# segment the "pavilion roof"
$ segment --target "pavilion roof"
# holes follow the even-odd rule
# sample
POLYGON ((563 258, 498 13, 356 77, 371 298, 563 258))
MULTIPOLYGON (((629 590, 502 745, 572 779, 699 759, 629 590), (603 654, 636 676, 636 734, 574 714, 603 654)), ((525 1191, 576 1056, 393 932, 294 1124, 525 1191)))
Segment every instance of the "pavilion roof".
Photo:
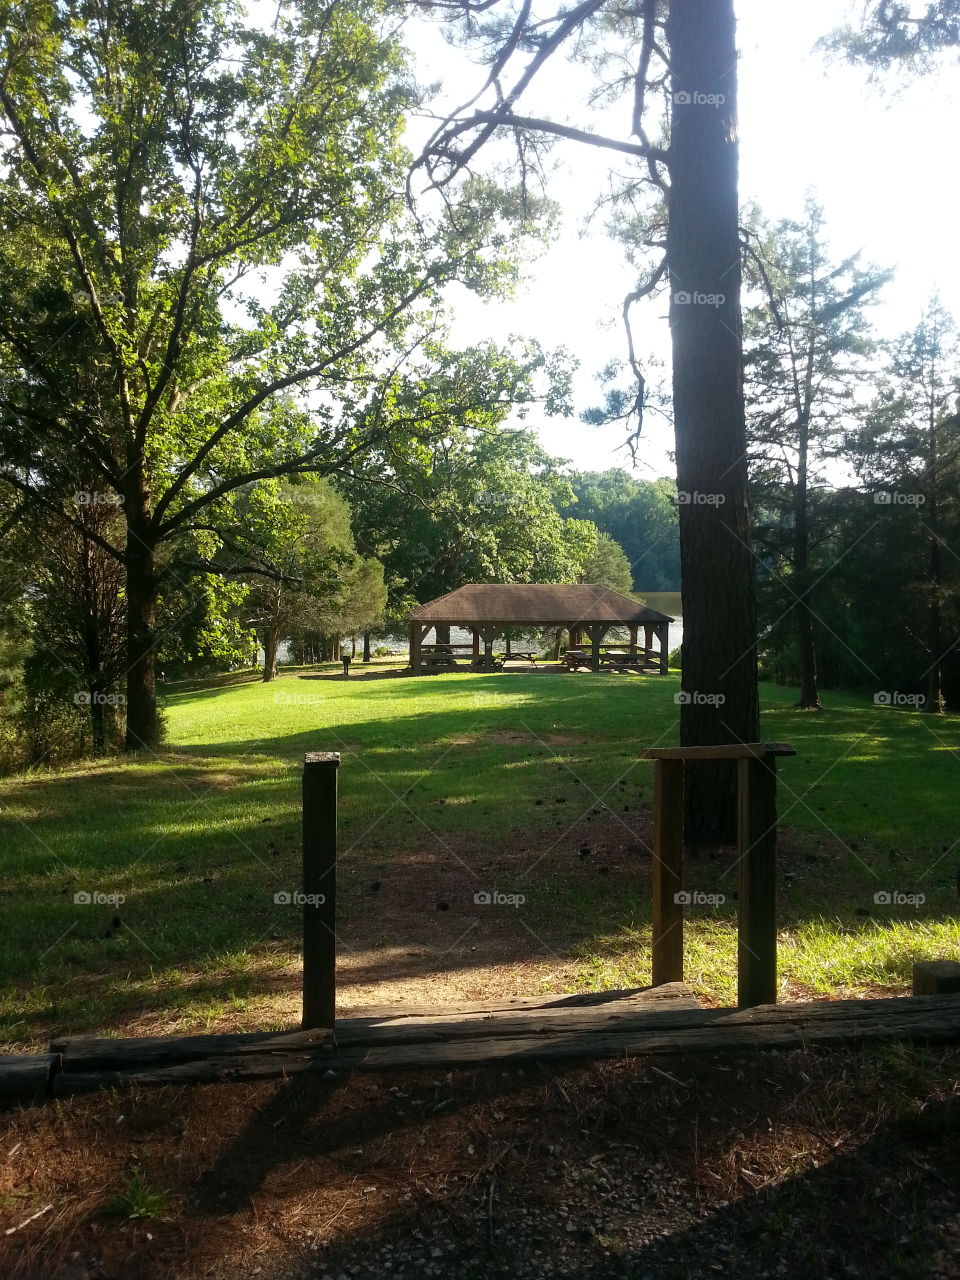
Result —
POLYGON ((414 609, 409 616, 410 621, 459 625, 482 624, 500 624, 567 625, 573 623, 642 623, 673 622, 673 618, 643 605, 623 594, 598 584, 468 584, 414 609))

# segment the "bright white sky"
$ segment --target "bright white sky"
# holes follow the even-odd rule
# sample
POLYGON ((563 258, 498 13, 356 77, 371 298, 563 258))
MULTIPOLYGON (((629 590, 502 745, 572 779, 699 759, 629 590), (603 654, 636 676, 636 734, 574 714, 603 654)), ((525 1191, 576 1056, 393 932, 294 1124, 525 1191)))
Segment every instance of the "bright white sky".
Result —
MULTIPOLYGON (((960 66, 956 54, 946 54, 936 74, 915 80, 897 72, 880 87, 869 87, 864 70, 828 64, 812 45, 842 20, 846 6, 836 0, 806 0, 802 6, 759 0, 738 0, 740 68, 741 197, 758 202, 768 218, 800 217, 806 190, 814 188, 824 208, 832 245, 838 258, 862 248, 864 259, 898 271, 873 313, 879 336, 893 336, 917 324, 926 299, 938 287, 943 303, 960 319, 960 277, 954 140, 960 136, 960 66)), ((620 251, 595 222, 587 236, 579 234, 596 195, 605 190, 608 170, 619 158, 585 145, 562 143, 554 153, 564 162, 550 192, 563 208, 563 235, 534 267, 524 293, 512 302, 483 305, 468 297, 457 303, 454 338, 463 343, 515 333, 536 336, 546 347, 565 345, 580 358, 575 397, 578 412, 601 401, 595 375, 611 357, 625 353, 619 315, 622 297, 635 283, 620 251)), ((593 428, 574 420, 546 420, 539 429, 545 449, 593 471, 629 463, 619 428, 593 428)), ((482 84, 482 72, 445 44, 437 28, 424 25, 413 42, 421 81, 444 80, 451 92, 437 102, 456 105, 482 84)), ((578 89, 590 80, 560 62, 520 103, 519 110, 601 131, 602 119, 587 121, 578 89)), ((665 297, 634 310, 637 352, 669 353, 665 297)), ((637 476, 672 475, 670 428, 649 416, 637 476)), ((607 132, 627 137, 627 103, 607 117, 607 132)), ((408 141, 415 148, 425 126, 412 121, 408 141)))

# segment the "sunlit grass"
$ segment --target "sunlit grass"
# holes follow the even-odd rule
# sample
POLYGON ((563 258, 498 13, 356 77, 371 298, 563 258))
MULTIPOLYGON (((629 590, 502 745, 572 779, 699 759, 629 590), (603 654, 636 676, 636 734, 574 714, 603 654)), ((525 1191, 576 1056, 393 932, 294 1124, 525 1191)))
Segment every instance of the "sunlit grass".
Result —
MULTIPOLYGON (((165 697, 168 743, 155 757, 90 763, 0 781, 0 902, 0 1023, 10 1044, 39 1044, 50 1029, 111 1031, 140 1016, 167 1012, 178 1027, 203 1026, 222 1017, 263 1021, 296 987, 298 919, 274 904, 273 894, 300 882, 299 770, 306 751, 340 750, 341 909, 347 922, 373 910, 361 887, 402 852, 470 837, 492 851, 539 839, 619 797, 624 839, 652 801, 652 765, 639 759, 643 747, 677 743, 677 677, 451 674, 421 679, 327 679, 305 672, 265 685, 256 679, 169 689, 165 697), (77 905, 76 893, 123 896, 122 904, 77 905)), ((867 696, 828 692, 822 714, 797 713, 794 691, 763 685, 764 737, 793 742, 799 754, 780 763, 780 815, 793 850, 782 866, 780 972, 783 983, 816 993, 905 988, 913 959, 960 955, 956 891, 960 813, 960 723, 955 715, 937 718, 875 706, 867 696), (878 889, 923 894, 925 902, 912 913, 874 906, 878 889)), ((550 934, 584 986, 634 985, 649 981, 649 905, 646 875, 618 898, 554 879, 546 863, 531 875, 528 923, 550 934)), ((721 868, 688 867, 690 885, 722 887, 727 907, 714 915, 692 913, 687 925, 686 974, 694 988, 722 1003, 735 998, 734 882, 721 868)), ((383 933, 397 946, 404 941, 393 927, 383 933)))

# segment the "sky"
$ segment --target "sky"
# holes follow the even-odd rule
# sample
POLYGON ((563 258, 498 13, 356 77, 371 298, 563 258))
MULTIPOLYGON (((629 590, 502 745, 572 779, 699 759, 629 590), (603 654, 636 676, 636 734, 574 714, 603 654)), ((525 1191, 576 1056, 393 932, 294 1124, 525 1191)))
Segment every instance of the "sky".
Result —
MULTIPOLYGON (((851 11, 839 0, 806 0, 802 6, 763 0, 738 0, 739 94, 741 201, 756 201, 769 219, 799 217, 807 191, 813 190, 823 206, 832 249, 838 259, 860 249, 864 260, 897 270, 872 314, 878 336, 891 337, 915 326, 932 291, 960 319, 960 255, 954 250, 958 234, 954 141, 960 134, 960 59, 947 53, 933 75, 914 79, 899 71, 870 86, 865 70, 829 63, 813 46, 851 11)), ((586 234, 583 229, 597 196, 607 188, 612 153, 565 142, 553 151, 562 168, 551 179, 550 193, 562 210, 562 234, 532 268, 516 299, 486 305, 464 295, 455 299, 454 339, 463 343, 518 334, 536 336, 545 347, 565 346, 581 361, 574 385, 577 414, 602 399, 595 376, 610 358, 625 355, 620 306, 635 279, 620 250, 595 218, 586 234)), ((560 62, 522 99, 519 110, 626 138, 628 103, 589 119, 582 103, 590 76, 560 62)), ((584 470, 631 465, 619 426, 592 428, 575 418, 541 420, 538 429, 544 449, 584 470)), ((445 43, 438 29, 423 22, 409 37, 421 79, 445 81, 437 108, 463 100, 482 83, 483 71, 445 43)), ((634 331, 638 349, 667 361, 669 349, 665 294, 634 310, 634 331)), ((648 414, 636 469, 638 478, 672 474, 670 426, 648 414)), ((414 147, 429 125, 413 120, 407 139, 414 147)))

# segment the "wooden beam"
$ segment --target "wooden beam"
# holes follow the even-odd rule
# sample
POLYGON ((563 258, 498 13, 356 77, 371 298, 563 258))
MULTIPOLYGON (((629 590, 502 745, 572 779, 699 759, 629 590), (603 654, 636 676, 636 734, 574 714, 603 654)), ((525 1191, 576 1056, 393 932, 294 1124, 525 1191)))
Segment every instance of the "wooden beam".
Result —
MULTIPOLYGON (((541 1023, 529 1017, 519 1034, 512 1018, 510 1035, 498 1036, 496 1020, 477 1018, 468 1025, 423 1026, 420 1040, 381 1038, 384 1028, 376 1028, 377 1041, 361 1042, 362 1028, 356 1027, 356 1043, 302 1047, 266 1046, 264 1052, 230 1053, 169 1066, 95 1071, 66 1069, 69 1055, 64 1056, 64 1070, 53 1075, 53 1095, 64 1096, 100 1088, 136 1085, 177 1085, 187 1082, 273 1078, 292 1074, 336 1071, 459 1067, 470 1068, 483 1064, 727 1051, 740 1055, 761 1049, 780 1050, 821 1045, 859 1047, 864 1044, 892 1041, 939 1044, 960 1042, 960 995, 867 1000, 827 1001, 736 1010, 724 1008, 653 1012, 606 1026, 576 1012, 568 1025, 562 1017, 541 1023)), ((336 1028, 339 1042, 341 1029, 353 1038, 343 1022, 336 1028)))
POLYGON ((604 637, 609 629, 609 625, 605 623, 597 623, 588 625, 587 630, 590 636, 592 648, 591 655, 591 668, 593 672, 599 672, 601 660, 600 647, 604 637))
POLYGON ((680 897, 683 887, 683 760, 657 760, 655 771, 654 806, 654 834, 652 924, 652 982, 655 987, 663 983, 683 981, 683 906, 680 897))
POLYGON ((660 674, 664 675, 668 674, 669 666, 669 643, 668 639, 669 629, 669 623, 664 622, 656 624, 656 631, 660 646, 659 662, 660 674))
POLYGON ((669 759, 693 760, 712 759, 726 759, 763 758, 779 756, 794 756, 797 752, 791 744, 767 742, 768 743, 730 744, 714 746, 656 748, 643 750, 641 758, 654 760, 669 759))
POLYGON ((738 807, 738 848, 739 866, 738 1005, 743 1008, 775 1003, 777 997, 776 855, 776 758, 743 757, 739 761, 738 807))
POLYGON ((411 671, 417 674, 421 673, 422 667, 421 648, 422 630, 419 624, 415 622, 411 622, 408 629, 409 643, 409 663, 411 671))
POLYGON ((913 964, 913 992, 914 996, 960 993, 960 963, 953 961, 927 961, 913 964))
POLYGON ((59 1052, 40 1055, 18 1055, 0 1056, 0 1100, 29 1097, 39 1099, 50 1095, 52 1075, 59 1069, 61 1059, 59 1052))
POLYGON ((483 664, 485 669, 492 669, 493 665, 493 655, 492 653, 493 645, 496 635, 496 628, 488 626, 480 629, 484 647, 484 653, 483 664))

